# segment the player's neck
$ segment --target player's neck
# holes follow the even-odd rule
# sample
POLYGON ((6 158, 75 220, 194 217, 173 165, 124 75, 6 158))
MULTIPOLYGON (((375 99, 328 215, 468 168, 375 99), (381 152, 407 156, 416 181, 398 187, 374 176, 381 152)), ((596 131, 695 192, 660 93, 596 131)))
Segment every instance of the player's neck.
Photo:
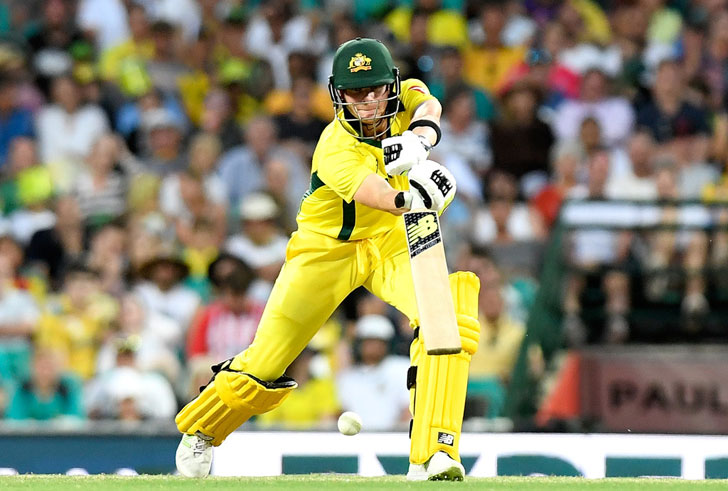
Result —
POLYGON ((370 125, 366 124, 362 124, 362 128, 363 136, 380 140, 386 137, 386 128, 387 120, 380 120, 375 124, 370 125), (380 136, 374 136, 379 135, 380 136))

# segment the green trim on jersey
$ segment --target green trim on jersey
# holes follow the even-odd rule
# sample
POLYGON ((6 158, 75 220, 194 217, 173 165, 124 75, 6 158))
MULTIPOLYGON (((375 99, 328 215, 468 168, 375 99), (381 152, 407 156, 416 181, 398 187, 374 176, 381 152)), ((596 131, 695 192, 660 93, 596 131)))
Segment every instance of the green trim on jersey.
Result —
POLYGON ((340 240, 349 240, 356 224, 356 211, 355 200, 348 203, 342 199, 342 210, 343 214, 342 221, 342 227, 337 238, 340 240))
POLYGON ((314 171, 311 175, 310 184, 309 189, 303 194, 302 200, 305 199, 312 194, 318 189, 326 184, 318 177, 318 172, 314 171))

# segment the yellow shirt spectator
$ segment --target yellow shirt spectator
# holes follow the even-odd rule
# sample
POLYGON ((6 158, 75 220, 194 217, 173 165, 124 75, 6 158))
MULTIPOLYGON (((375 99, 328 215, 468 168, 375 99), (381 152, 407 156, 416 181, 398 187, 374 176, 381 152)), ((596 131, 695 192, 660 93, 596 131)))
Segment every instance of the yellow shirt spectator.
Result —
MULTIPOLYGON (((456 11, 447 9, 443 9, 430 14, 427 21, 427 38, 430 43, 437 46, 452 46, 463 47, 467 42, 467 24, 463 15, 456 11)), ((399 41, 408 42, 410 35, 410 28, 413 12, 410 7, 399 7, 392 11, 385 19, 386 24, 399 41)))
MULTIPOLYGON (((279 115, 288 113, 292 110, 293 102, 293 93, 289 91, 274 89, 266 96, 263 105, 266 113, 273 115, 279 115)), ((315 116, 324 121, 331 121, 334 116, 334 111, 331 102, 330 96, 327 88, 316 85, 312 92, 311 110, 315 116)))
POLYGON ((40 318, 35 340, 38 347, 45 347, 57 349, 64 354, 67 368, 85 380, 89 379, 94 376, 95 372, 97 352, 105 334, 109 329, 111 320, 117 315, 117 304, 112 298, 104 294, 97 294, 90 299, 85 309, 74 308, 69 298, 65 295, 49 302, 49 307, 40 318))
POLYGON ((120 44, 107 50, 102 53, 99 62, 99 71, 103 80, 119 82, 124 62, 130 59, 137 59, 143 61, 151 60, 154 55, 154 46, 151 40, 139 42, 130 39, 120 44))
POLYGON ((329 377, 321 379, 312 379, 296 390, 286 399, 286 403, 273 410, 258 417, 257 421, 260 426, 267 427, 274 426, 294 430, 313 429, 328 421, 333 421, 340 409, 336 395, 334 383, 329 377))
POLYGON ((611 36, 609 22, 607 17, 598 4, 590 0, 571 0, 570 4, 578 13, 582 19, 584 24, 581 41, 588 42, 595 42, 602 45, 608 44, 611 36))
POLYGON ((526 53, 526 48, 522 46, 514 47, 505 46, 489 47, 470 45, 463 52, 464 77, 466 81, 486 90, 491 94, 496 93, 498 89, 504 82, 511 69, 523 61, 526 53))
POLYGON ((508 380, 516 361, 525 332, 525 326, 503 314, 496 321, 492 322, 481 316, 480 320, 481 328, 480 340, 477 352, 472 356, 469 373, 471 377, 481 378, 494 376, 503 381, 508 380))
POLYGON ((194 124, 199 126, 201 122, 205 99, 211 86, 210 79, 207 73, 201 70, 195 70, 190 72, 183 74, 178 78, 177 82, 182 102, 186 112, 190 119, 194 124))

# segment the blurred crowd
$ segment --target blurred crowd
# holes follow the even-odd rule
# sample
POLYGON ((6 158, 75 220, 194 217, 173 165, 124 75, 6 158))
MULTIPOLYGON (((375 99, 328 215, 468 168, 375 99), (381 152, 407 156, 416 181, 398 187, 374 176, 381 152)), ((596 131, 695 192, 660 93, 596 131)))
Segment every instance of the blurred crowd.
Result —
MULTIPOLYGON (((211 376, 210 366, 243 350, 251 341, 270 289, 282 265, 301 195, 309 188, 310 159, 319 135, 334 115, 326 86, 337 45, 358 35, 379 38, 390 48, 403 78, 420 78, 443 104, 442 140, 430 157, 451 168, 458 182, 458 196, 443 217, 450 266, 476 272, 480 278, 481 345, 473 359, 466 418, 501 417, 507 388, 537 291, 543 246, 558 225, 564 200, 648 201, 664 204, 658 211, 663 227, 637 232, 610 228, 570 230, 564 243, 563 324, 566 345, 630 340, 636 283, 643 301, 660 303, 673 294, 690 332, 700 331, 701 321, 721 301, 712 293, 723 288, 728 255, 728 210, 715 205, 728 201, 728 186, 724 166, 728 158, 728 2, 722 0, 10 0, 0 3, 0 414, 7 420, 168 420, 211 376), (682 200, 705 205, 709 216, 699 227, 681 228, 682 200), (599 323, 589 319, 583 298, 591 291, 601 292, 599 323), (637 263, 641 281, 631 281, 637 263)), ((287 371, 300 385, 284 406, 257 419, 262 427, 312 428, 330 425, 343 409, 360 412, 368 429, 407 428, 409 398, 405 385, 411 330, 403 317, 367 292, 356 291, 287 371)), ((543 363, 537 351, 528 352, 535 373, 543 363)))

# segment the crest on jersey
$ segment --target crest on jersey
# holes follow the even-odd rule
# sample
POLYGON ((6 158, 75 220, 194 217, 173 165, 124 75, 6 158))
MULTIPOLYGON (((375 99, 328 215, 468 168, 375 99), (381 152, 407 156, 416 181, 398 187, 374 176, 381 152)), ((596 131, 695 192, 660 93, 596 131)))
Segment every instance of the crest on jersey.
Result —
POLYGON ((350 72, 354 73, 361 71, 367 71, 372 69, 371 64, 371 60, 372 59, 361 53, 356 53, 350 60, 348 65, 350 72))

